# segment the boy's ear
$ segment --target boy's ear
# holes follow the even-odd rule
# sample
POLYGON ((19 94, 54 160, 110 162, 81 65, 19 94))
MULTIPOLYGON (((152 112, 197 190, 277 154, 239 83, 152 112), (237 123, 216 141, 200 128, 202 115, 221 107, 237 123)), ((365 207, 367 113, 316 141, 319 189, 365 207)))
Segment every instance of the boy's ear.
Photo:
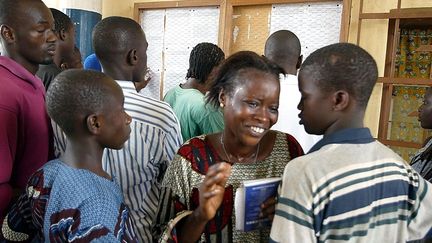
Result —
POLYGON ((13 29, 7 25, 5 24, 4 24, 0 26, 0 32, 2 37, 6 42, 7 43, 13 43, 15 40, 15 33, 13 29))
POLYGON ((297 62, 296 67, 296 69, 299 69, 301 66, 303 58, 303 55, 300 55, 297 62))
POLYGON ((129 50, 129 51, 127 55, 127 60, 128 64, 132 65, 132 66, 136 65, 138 61, 137 51, 136 49, 133 49, 129 50))
POLYGON ((99 116, 95 114, 90 114, 92 115, 87 116, 86 121, 87 128, 90 133, 94 135, 96 135, 100 133, 101 125, 101 121, 100 116, 99 116))
POLYGON ((58 37, 60 40, 64 41, 67 37, 67 33, 65 29, 61 29, 59 32, 58 37))
POLYGON ((350 99, 349 94, 347 91, 343 90, 339 90, 333 93, 333 110, 336 111, 342 111, 346 109, 349 105, 350 99))

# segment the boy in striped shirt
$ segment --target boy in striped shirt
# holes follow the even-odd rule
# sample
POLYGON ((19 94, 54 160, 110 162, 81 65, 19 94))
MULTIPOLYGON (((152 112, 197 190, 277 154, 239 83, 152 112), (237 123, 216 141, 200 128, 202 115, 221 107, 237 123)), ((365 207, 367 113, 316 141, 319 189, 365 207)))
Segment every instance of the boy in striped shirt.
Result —
POLYGON ((345 43, 338 43, 320 49, 311 54, 302 65, 299 75, 299 87, 302 97, 298 106, 300 122, 309 134, 324 135, 323 139, 313 146, 307 155, 292 160, 285 169, 278 203, 271 233, 271 242, 404 242, 426 238, 432 235, 432 193, 430 184, 420 177, 406 162, 390 149, 374 139, 371 135, 369 129, 363 126, 363 120, 367 104, 378 75, 376 63, 370 54, 356 45, 345 43))

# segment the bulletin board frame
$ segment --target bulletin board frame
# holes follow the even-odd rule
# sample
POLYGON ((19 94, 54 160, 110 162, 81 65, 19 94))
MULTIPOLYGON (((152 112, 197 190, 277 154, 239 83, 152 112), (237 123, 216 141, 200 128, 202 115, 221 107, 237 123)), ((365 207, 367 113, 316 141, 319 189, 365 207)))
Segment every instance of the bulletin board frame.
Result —
MULTIPOLYGON (((265 5, 272 4, 302 3, 315 2, 331 2, 337 0, 262 0, 185 0, 181 1, 160 1, 137 3, 134 4, 134 19, 139 22, 140 11, 145 10, 154 9, 177 8, 218 6, 220 10, 218 44, 228 57, 230 54, 230 46, 232 37, 232 25, 233 11, 234 7, 243 6, 265 5)), ((348 40, 350 15, 351 4, 352 0, 342 0, 343 4, 341 21, 340 36, 339 40, 342 42, 347 42, 348 40)))

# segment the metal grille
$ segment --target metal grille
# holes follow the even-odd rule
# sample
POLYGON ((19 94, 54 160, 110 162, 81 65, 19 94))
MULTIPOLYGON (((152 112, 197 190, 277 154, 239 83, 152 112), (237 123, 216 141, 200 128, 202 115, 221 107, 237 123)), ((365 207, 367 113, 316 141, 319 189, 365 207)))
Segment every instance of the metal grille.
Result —
POLYGON ((281 29, 286 29, 291 31, 297 35, 300 40, 302 48, 302 53, 305 58, 312 52, 321 47, 331 44, 339 42, 342 8, 342 1, 331 1, 333 2, 310 3, 288 4, 274 4, 272 7, 270 30, 270 34, 281 29))
POLYGON ((148 53, 148 66, 152 69, 155 74, 148 86, 140 92, 146 95, 158 99, 163 97, 168 90, 179 84, 184 82, 188 67, 190 52, 195 45, 202 42, 208 42, 217 44, 218 40, 219 20, 219 7, 198 7, 196 8, 178 8, 159 10, 147 10, 141 11, 141 24, 146 34, 149 44, 148 53))

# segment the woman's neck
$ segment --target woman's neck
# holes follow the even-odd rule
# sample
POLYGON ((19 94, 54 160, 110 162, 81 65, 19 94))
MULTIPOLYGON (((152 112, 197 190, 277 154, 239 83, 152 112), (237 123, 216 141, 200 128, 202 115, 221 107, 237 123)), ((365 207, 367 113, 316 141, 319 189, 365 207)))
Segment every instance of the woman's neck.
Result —
POLYGON ((225 158, 230 161, 232 163, 254 163, 256 162, 260 152, 260 141, 257 145, 253 146, 246 146, 239 143, 234 140, 236 139, 226 139, 226 134, 222 133, 221 132, 220 138, 220 142, 224 156, 228 158, 225 158), (228 142, 231 141, 233 142, 228 142))
POLYGON ((198 82, 200 81, 194 78, 188 78, 186 82, 185 83, 180 85, 181 88, 186 89, 195 89, 199 91, 204 94, 208 91, 206 85, 204 83, 198 82))

